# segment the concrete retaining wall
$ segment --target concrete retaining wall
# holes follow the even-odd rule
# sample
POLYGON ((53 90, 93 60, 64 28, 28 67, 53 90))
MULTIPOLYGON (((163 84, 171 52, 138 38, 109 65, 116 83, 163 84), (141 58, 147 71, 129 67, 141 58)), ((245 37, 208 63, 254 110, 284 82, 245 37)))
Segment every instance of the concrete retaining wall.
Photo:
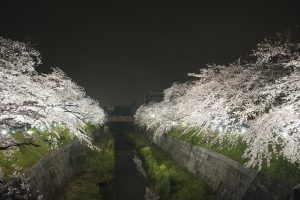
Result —
POLYGON ((247 168, 238 162, 231 159, 223 155, 198 146, 192 145, 184 141, 168 136, 163 136, 152 141, 166 152, 180 165, 185 168, 193 174, 201 176, 213 189, 219 193, 222 199, 235 200, 243 199, 244 200, 288 200, 300 199, 300 186, 294 187, 274 178, 268 176, 264 173, 251 168, 247 168))
POLYGON ((238 162, 235 161, 223 155, 213 152, 201 147, 192 145, 188 143, 168 136, 164 136, 154 142, 162 149, 167 152, 182 166, 192 173, 196 175, 200 175, 210 186, 220 194, 223 199, 237 200, 241 199, 257 175, 257 171, 253 169, 246 168, 238 162))
POLYGON ((63 191, 65 187, 72 177, 76 169, 79 152, 84 148, 79 142, 75 142, 64 147, 56 150, 48 154, 43 157, 36 163, 31 167, 24 172, 25 176, 29 178, 29 183, 31 184, 33 192, 33 199, 37 199, 37 189, 43 196, 43 200, 53 200, 63 191))

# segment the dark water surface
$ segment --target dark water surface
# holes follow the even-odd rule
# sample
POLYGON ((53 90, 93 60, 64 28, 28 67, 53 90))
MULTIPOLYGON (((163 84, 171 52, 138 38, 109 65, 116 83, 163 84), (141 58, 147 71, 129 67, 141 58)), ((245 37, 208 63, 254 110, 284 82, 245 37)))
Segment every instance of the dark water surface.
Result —
POLYGON ((144 178, 138 170, 133 160, 136 155, 133 145, 129 143, 124 134, 122 129, 122 125, 114 128, 115 142, 116 169, 114 181, 111 184, 107 185, 103 188, 104 196, 104 200, 141 200, 145 199, 146 186, 148 186, 148 182, 145 177, 144 178))

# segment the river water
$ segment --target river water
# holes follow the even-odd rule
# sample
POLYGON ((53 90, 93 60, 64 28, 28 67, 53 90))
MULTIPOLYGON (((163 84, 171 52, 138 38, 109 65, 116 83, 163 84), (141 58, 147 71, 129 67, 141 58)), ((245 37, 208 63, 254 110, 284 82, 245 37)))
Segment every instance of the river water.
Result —
POLYGON ((152 191, 148 180, 142 167, 141 166, 141 162, 138 156, 134 147, 126 138, 126 137, 122 131, 122 126, 113 129, 115 137, 115 149, 116 167, 115 178, 111 184, 106 185, 103 189, 104 195, 103 193, 104 200, 141 200, 145 199, 149 200, 156 199, 155 197, 151 197, 152 191))

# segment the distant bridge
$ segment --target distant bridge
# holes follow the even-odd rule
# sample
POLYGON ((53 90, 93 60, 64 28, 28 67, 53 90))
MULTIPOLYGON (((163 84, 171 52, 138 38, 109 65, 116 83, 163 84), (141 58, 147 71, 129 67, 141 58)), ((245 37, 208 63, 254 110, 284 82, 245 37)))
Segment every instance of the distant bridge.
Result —
POLYGON ((133 124, 134 120, 134 117, 130 116, 108 116, 107 118, 107 122, 132 122, 133 124))

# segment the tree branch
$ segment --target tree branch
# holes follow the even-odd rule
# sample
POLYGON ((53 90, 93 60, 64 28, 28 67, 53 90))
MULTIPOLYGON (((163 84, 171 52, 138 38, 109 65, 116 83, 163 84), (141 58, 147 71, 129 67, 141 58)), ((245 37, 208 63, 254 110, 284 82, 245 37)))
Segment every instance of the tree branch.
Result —
POLYGON ((12 147, 17 147, 27 145, 29 145, 37 147, 41 146, 41 145, 30 142, 23 142, 21 143, 14 143, 10 145, 6 146, 0 146, 0 150, 6 150, 12 147))

